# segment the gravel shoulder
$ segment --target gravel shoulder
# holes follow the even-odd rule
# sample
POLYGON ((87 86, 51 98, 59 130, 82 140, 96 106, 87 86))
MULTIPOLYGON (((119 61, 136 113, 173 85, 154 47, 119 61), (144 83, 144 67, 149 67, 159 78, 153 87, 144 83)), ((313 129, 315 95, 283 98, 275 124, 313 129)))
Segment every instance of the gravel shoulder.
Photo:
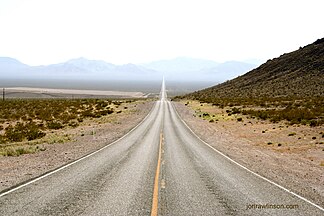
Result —
POLYGON ((83 124, 76 128, 62 129, 46 136, 44 140, 38 141, 37 145, 41 144, 44 150, 31 154, 26 154, 16 157, 0 156, 0 191, 2 191, 54 169, 75 160, 100 148, 116 140, 121 137, 142 121, 142 120, 150 111, 154 103, 151 101, 137 101, 128 106, 128 110, 118 114, 114 114, 97 119, 87 120, 83 124))
MULTIPOLYGON (((178 112, 183 119, 199 137, 226 155, 255 172, 289 189, 321 206, 324 206, 324 162, 323 127, 311 128, 307 126, 302 126, 288 127, 283 124, 274 124, 269 122, 243 118, 243 121, 239 121, 234 117, 221 119, 216 122, 210 122, 201 118, 197 114, 197 110, 206 110, 212 112, 214 108, 205 104, 197 106, 185 105, 186 101, 174 102, 178 112), (295 134, 290 136, 288 134, 295 134)), ((225 117, 226 112, 223 109, 225 117)))

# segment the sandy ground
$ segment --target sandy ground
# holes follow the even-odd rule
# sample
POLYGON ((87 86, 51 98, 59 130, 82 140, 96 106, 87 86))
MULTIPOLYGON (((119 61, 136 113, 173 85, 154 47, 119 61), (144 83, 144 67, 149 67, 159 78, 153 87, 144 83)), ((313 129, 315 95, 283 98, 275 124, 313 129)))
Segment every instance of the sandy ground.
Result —
POLYGON ((47 142, 40 145, 47 150, 31 154, 25 154, 18 157, 10 157, 0 156, 0 191, 5 190, 15 185, 23 182, 66 164, 98 149, 110 143, 124 135, 140 122, 149 112, 154 102, 144 102, 139 101, 127 105, 128 109, 120 114, 115 113, 98 119, 84 121, 79 127, 72 129, 65 129, 54 132, 54 134, 47 136, 47 142))
POLYGON ((243 116, 227 116, 226 109, 220 109, 207 104, 202 105, 197 102, 191 102, 185 107, 185 101, 175 103, 176 108, 180 115, 196 134, 204 140, 226 155, 255 172, 289 189, 321 206, 324 206, 324 140, 323 135, 324 131, 324 127, 319 127, 311 128, 308 126, 288 126, 283 123, 279 124, 275 124, 265 121, 261 121, 243 116), (219 119, 218 121, 210 122, 198 116, 203 112, 207 112, 219 119), (237 117, 242 117, 243 121, 237 121, 237 117))
POLYGON ((112 96, 127 97, 142 98, 146 96, 141 92, 129 92, 113 91, 93 90, 85 90, 65 89, 59 89, 39 88, 19 87, 13 87, 9 88, 6 88, 6 92, 10 94, 15 93, 23 93, 44 94, 52 94, 73 95, 91 95, 112 96))

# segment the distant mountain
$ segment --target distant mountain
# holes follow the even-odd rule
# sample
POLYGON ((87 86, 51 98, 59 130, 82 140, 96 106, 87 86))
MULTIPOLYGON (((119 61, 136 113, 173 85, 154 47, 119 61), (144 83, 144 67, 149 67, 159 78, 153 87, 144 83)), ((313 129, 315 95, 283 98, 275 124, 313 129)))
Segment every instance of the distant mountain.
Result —
POLYGON ((36 74, 41 75, 65 75, 81 74, 85 74, 90 72, 90 70, 85 69, 87 68, 83 68, 67 63, 61 63, 59 64, 54 64, 46 66, 38 66, 32 67, 29 69, 30 73, 30 75, 36 74))
POLYGON ((72 79, 127 80, 161 80, 162 76, 169 80, 192 81, 208 81, 221 82, 238 76, 257 66, 245 63, 233 61, 220 64, 209 60, 186 58, 178 58, 171 60, 164 60, 142 65, 129 64, 121 65, 115 65, 104 61, 94 60, 90 60, 83 58, 74 59, 61 63, 42 66, 28 66, 14 59, 2 57, 4 58, 0 58, 0 77, 14 78, 47 79, 47 78, 54 79, 72 79))
POLYGON ((30 66, 23 64, 16 60, 11 58, 2 57, 0 60, 0 77, 7 78, 14 78, 47 79, 80 79, 103 80, 161 80, 163 75, 153 70, 132 64, 118 65, 111 64, 104 61, 90 60, 83 58, 73 59, 63 63, 47 65, 45 66, 30 66))
POLYGON ((102 72, 109 71, 113 70, 116 66, 110 63, 104 62, 106 61, 94 60, 90 60, 83 58, 79 58, 77 59, 73 59, 65 63, 66 64, 72 65, 79 68, 87 71, 96 72, 102 72))
POLYGON ((167 79, 172 80, 184 80, 207 81, 222 82, 236 77, 245 73, 258 66, 256 65, 243 62, 234 61, 230 61, 223 63, 218 63, 213 61, 200 59, 180 57, 181 58, 177 58, 169 60, 164 60, 152 62, 147 64, 143 64, 144 67, 149 68, 162 72, 167 79))
POLYGON ((0 57, 0 69, 3 70, 8 70, 6 69, 11 70, 20 69, 28 67, 28 65, 26 65, 15 59, 7 57, 0 57))
POLYGON ((165 60, 155 61, 150 63, 144 64, 141 66, 158 71, 165 72, 190 72, 202 70, 207 68, 216 67, 219 63, 209 60, 200 59, 184 57, 174 58, 176 59, 165 60))
POLYGON ((117 66, 115 68, 115 73, 116 75, 119 74, 125 79, 129 79, 146 80, 161 80, 163 76, 163 74, 159 72, 155 71, 151 69, 144 68, 144 67, 133 64, 127 64, 123 65, 117 66))
POLYGON ((29 66, 24 64, 17 60, 12 58, 6 57, 0 57, 0 75, 2 75, 2 77, 18 76, 19 75, 25 70, 29 68, 29 66))
POLYGON ((269 60, 257 68, 239 77, 221 84, 187 95, 187 97, 202 100, 212 101, 213 98, 243 98, 274 97, 311 97, 324 96, 324 37, 311 44, 301 48, 293 52, 281 55, 280 57, 269 60))
POLYGON ((47 65, 45 66, 37 66, 30 68, 30 76, 48 77, 53 78, 57 77, 70 78, 91 78, 92 76, 96 76, 100 75, 104 77, 101 78, 105 78, 105 75, 110 75, 108 74, 114 73, 115 65, 102 61, 94 60, 90 60, 83 58, 79 58, 77 59, 73 59, 63 63, 47 65))

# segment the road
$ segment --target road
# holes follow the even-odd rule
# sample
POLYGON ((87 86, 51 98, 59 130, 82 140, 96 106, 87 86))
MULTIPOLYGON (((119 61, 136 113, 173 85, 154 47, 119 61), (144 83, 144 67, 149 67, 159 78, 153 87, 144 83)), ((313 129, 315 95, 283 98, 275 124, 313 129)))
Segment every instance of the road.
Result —
POLYGON ((148 116, 135 128, 123 137, 115 142, 94 153, 6 192, 0 193, 0 215, 133 215, 269 215, 324 215, 323 208, 257 174, 238 164, 205 143, 192 132, 181 119, 172 104, 167 98, 164 81, 163 81, 159 100, 155 105, 148 116))

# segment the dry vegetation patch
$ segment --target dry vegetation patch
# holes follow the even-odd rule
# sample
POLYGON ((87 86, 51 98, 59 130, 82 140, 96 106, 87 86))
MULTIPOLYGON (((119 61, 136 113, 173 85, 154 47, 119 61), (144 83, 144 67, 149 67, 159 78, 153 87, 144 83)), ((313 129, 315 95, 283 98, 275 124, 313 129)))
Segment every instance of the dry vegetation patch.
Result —
MULTIPOLYGON (((247 115, 263 120, 268 120, 274 123, 278 123, 284 121, 291 125, 297 124, 308 125, 312 127, 319 126, 324 124, 324 98, 320 97, 304 98, 285 97, 283 98, 219 98, 201 99, 199 100, 201 104, 211 104, 216 107, 222 109, 226 108, 227 116, 231 116, 233 114, 240 114, 247 115)), ((174 98, 174 100, 184 100, 186 97, 179 96, 174 98)), ((188 101, 185 103, 188 104, 188 101)))
POLYGON ((97 123, 105 123, 116 120, 116 116, 124 112, 129 113, 135 110, 128 110, 128 106, 137 100, 128 100, 88 99, 11 99, 0 102, 0 155, 7 156, 18 156, 22 154, 32 153, 46 150, 40 145, 43 143, 63 143, 72 139, 67 136, 60 134, 62 130, 66 130, 66 128, 76 128, 83 125, 88 124, 93 121, 97 123))
POLYGON ((318 166, 322 164, 324 152, 324 127, 318 124, 314 125, 310 124, 304 124, 302 120, 300 123, 286 120, 277 121, 273 121, 271 115, 267 118, 262 118, 262 116, 255 115, 254 112, 245 112, 253 110, 256 112, 262 112, 266 108, 259 106, 240 106, 236 105, 224 106, 217 106, 214 104, 190 100, 184 100, 180 102, 194 111, 193 116, 204 120, 210 124, 217 124, 238 138, 251 140, 255 145, 275 151, 289 153, 299 153, 307 151, 312 152, 310 157, 308 156, 313 163, 318 166))

